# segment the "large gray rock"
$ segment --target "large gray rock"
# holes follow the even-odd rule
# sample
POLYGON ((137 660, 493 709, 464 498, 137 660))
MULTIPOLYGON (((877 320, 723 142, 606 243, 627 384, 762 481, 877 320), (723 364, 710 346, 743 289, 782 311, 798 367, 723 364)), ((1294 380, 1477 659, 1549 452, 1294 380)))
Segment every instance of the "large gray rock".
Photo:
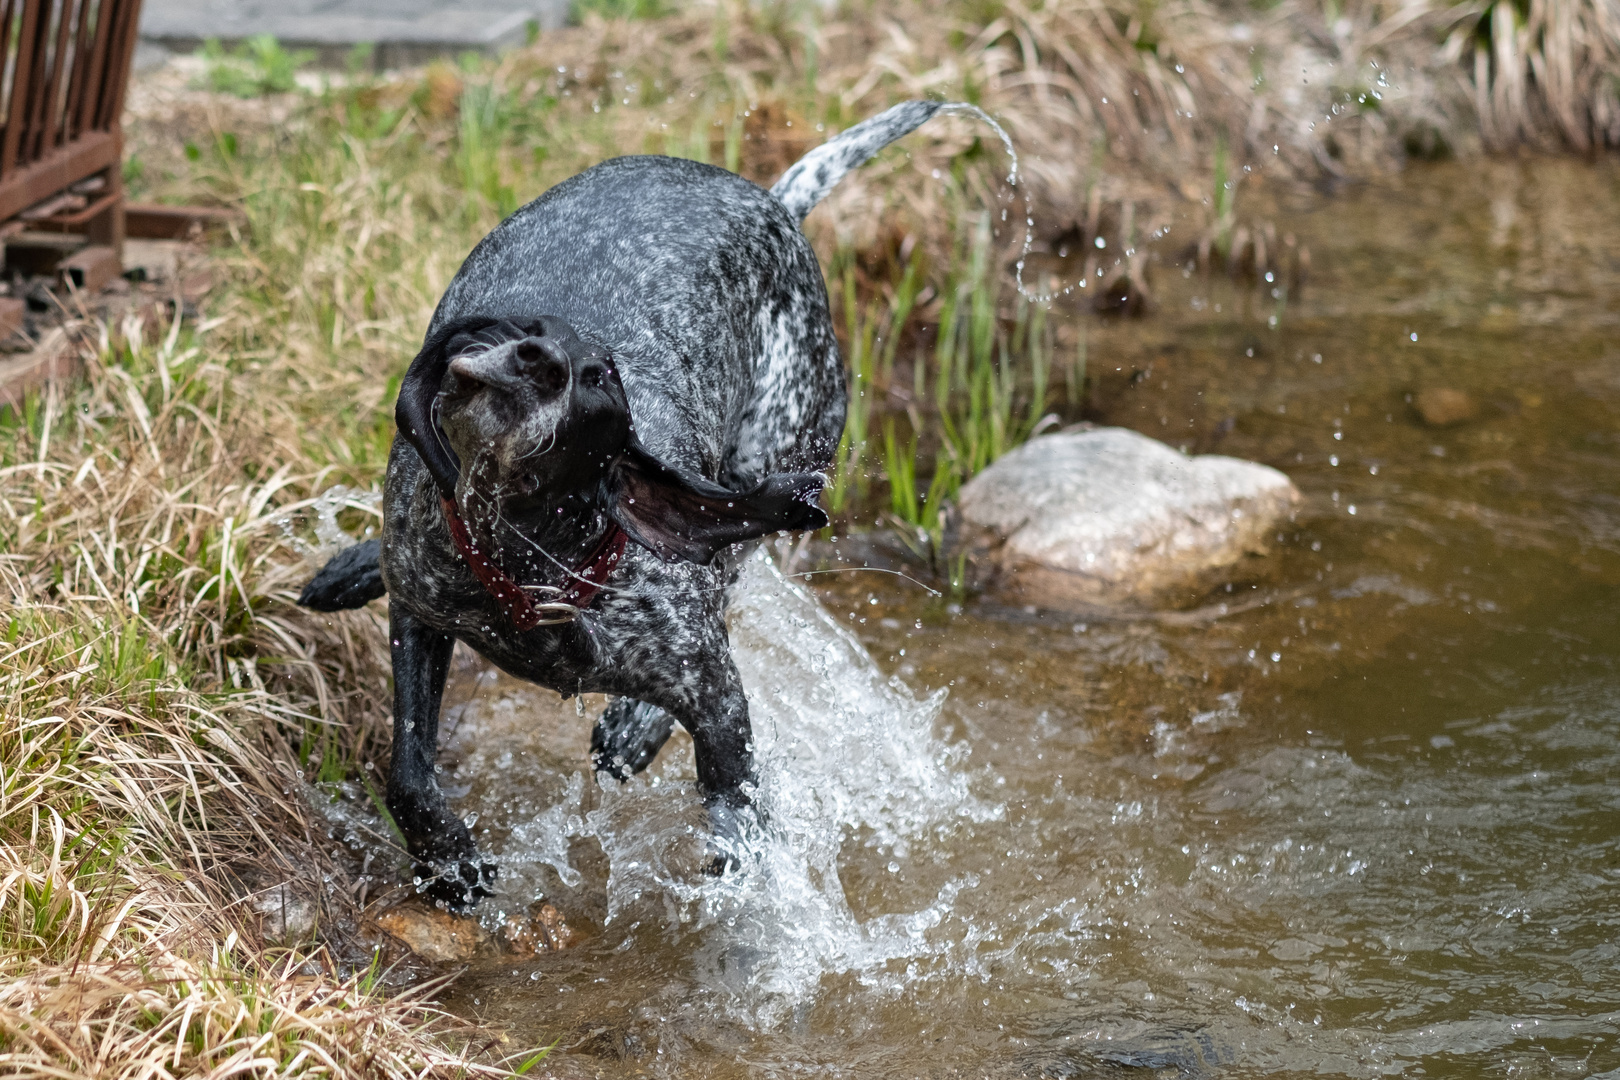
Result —
POLYGON ((1188 457, 1153 439, 1125 429, 1105 428, 1037 438, 1000 458, 963 487, 959 499, 964 539, 993 589, 1021 602, 1053 607, 1150 603, 1175 590, 1206 585, 1217 571, 1264 549, 1278 522, 1290 515, 1301 496, 1287 476, 1267 466, 1222 456, 1188 457))

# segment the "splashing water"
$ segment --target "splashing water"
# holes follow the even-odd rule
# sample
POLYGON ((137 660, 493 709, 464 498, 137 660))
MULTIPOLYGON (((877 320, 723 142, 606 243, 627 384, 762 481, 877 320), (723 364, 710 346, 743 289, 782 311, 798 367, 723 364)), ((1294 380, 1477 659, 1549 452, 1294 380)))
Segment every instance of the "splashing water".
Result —
POLYGON ((969 116, 986 124, 996 133, 1010 161, 1006 182, 1016 196, 1021 197, 1024 209, 1024 238, 1019 257, 1015 264, 1015 280, 1018 291, 1028 302, 1039 304, 1047 304, 1085 286, 1085 279, 1081 278, 1061 290, 1045 293, 1032 290, 1026 285, 1023 276, 1026 263, 1034 242, 1034 222, 1027 195, 1019 189, 1019 157, 1009 134, 997 121, 977 106, 957 102, 944 105, 939 111, 944 114, 969 116))
POLYGON ((639 778, 625 784, 603 781, 597 808, 583 811, 585 779, 577 772, 567 781, 561 800, 515 828, 500 855, 504 878, 531 882, 534 867, 549 865, 568 887, 582 879, 567 857, 570 837, 594 838, 608 858, 608 920, 661 918, 672 935, 704 933, 694 956, 700 980, 723 992, 740 1020, 767 1027, 814 993, 824 973, 852 972, 875 979, 888 961, 937 952, 925 933, 942 921, 959 889, 975 882, 953 879, 923 911, 860 920, 851 909, 839 878, 839 851, 852 838, 893 859, 906 859, 914 839, 959 820, 983 822, 1000 817, 1000 808, 980 801, 969 790, 965 745, 947 746, 932 733, 945 691, 918 701, 900 681, 885 677, 858 641, 760 552, 744 565, 730 620, 734 654, 748 694, 760 777, 756 799, 768 823, 754 831, 742 870, 716 880, 695 871, 706 832, 694 785, 639 778))
POLYGON ((380 523, 381 509, 381 492, 359 489, 340 484, 332 486, 312 498, 286 508, 274 521, 288 544, 308 559, 323 561, 345 548, 372 536, 374 526, 368 526, 361 537, 354 537, 338 523, 338 515, 346 509, 362 510, 377 516, 380 523), (304 525, 313 530, 314 540, 313 544, 298 533, 304 525))

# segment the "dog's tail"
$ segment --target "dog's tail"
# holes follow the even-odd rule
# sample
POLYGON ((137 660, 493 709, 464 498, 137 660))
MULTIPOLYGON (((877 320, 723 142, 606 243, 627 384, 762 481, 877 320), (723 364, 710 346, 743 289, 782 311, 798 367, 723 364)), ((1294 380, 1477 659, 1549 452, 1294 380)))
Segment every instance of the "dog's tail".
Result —
POLYGON ((801 220, 847 175, 889 144, 913 131, 950 103, 939 101, 915 100, 902 103, 858 124, 809 152, 782 175, 770 190, 797 220, 801 220))
POLYGON ((297 601, 299 605, 318 611, 327 612, 360 608, 370 601, 382 597, 387 592, 380 571, 380 540, 372 539, 339 551, 303 589, 297 601))

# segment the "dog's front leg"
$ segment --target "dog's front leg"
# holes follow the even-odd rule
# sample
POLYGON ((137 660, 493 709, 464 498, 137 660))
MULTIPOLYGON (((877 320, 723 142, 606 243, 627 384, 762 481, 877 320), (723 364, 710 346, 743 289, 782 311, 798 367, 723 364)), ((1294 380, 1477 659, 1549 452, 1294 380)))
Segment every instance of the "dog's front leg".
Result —
POLYGON ((708 810, 715 841, 715 852, 708 869, 716 875, 735 865, 744 841, 745 820, 758 814, 751 798, 756 779, 752 734, 746 696, 737 671, 728 654, 724 654, 723 669, 704 672, 702 697, 688 705, 672 710, 693 738, 698 783, 708 810))
POLYGON ((434 773, 439 710, 454 639, 422 623, 399 603, 390 608, 391 657, 394 676, 394 734, 387 796, 388 808, 418 863, 415 869, 429 895, 459 910, 490 894, 498 868, 481 856, 465 823, 451 811, 434 773))

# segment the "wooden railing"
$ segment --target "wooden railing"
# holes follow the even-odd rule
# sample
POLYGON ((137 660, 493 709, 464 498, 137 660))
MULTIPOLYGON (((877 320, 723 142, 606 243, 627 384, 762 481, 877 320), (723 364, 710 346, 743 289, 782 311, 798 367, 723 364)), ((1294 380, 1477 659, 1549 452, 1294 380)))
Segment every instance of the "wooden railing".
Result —
POLYGON ((0 0, 0 117, 5 118, 0 140, 0 223, 22 216, 28 226, 85 232, 89 243, 121 249, 123 238, 122 146, 120 119, 136 40, 140 0, 0 0))

